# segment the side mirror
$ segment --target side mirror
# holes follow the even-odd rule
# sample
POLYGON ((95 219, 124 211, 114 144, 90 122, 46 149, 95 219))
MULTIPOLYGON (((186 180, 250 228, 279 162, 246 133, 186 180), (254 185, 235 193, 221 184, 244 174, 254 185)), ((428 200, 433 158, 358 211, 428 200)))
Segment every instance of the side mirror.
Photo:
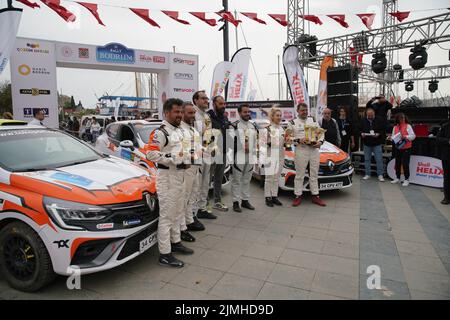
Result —
POLYGON ((134 146, 132 141, 130 140, 123 140, 125 141, 121 141, 120 144, 121 147, 124 148, 130 149, 132 151, 134 150, 134 146))

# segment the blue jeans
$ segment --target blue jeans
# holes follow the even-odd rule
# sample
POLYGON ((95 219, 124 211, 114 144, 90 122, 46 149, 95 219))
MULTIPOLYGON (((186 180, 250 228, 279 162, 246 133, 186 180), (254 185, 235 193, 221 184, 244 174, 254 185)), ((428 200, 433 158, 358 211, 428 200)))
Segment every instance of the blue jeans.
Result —
POLYGON ((365 164, 365 174, 369 176, 371 175, 371 160, 372 154, 373 152, 376 161, 377 173, 378 176, 383 175, 384 171, 383 162, 382 152, 382 148, 381 145, 374 146, 370 146, 364 145, 363 148, 364 152, 365 164))

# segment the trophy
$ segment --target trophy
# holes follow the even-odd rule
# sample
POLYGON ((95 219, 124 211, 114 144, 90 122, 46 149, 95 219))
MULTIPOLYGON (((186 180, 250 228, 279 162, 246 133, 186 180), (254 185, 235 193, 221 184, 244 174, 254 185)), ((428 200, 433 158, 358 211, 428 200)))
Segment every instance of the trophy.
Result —
POLYGON ((292 143, 294 139, 294 133, 292 129, 288 127, 285 131, 285 148, 289 150, 292 150, 292 143))
POLYGON ((217 140, 218 140, 221 135, 221 130, 217 129, 208 129, 204 132, 203 137, 203 147, 207 149, 210 154, 214 156, 215 151, 218 150, 217 140))
POLYGON ((320 127, 315 124, 306 124, 304 128, 305 128, 305 139, 307 144, 311 144, 313 145, 320 141, 324 140, 324 135, 326 131, 326 130, 320 127))
POLYGON ((249 145, 249 133, 248 129, 244 129, 244 149, 245 153, 249 153, 250 146, 249 145))

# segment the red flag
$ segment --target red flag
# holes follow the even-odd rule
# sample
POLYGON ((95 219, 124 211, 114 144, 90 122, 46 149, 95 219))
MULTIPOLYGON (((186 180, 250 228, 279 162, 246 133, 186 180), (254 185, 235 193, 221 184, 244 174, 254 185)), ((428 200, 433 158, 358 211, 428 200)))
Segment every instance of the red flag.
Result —
POLYGON ((345 15, 340 14, 337 14, 333 15, 326 15, 330 18, 334 20, 339 23, 342 27, 348 28, 350 26, 346 23, 345 19, 345 15))
POLYGON ((76 20, 76 16, 71 12, 69 11, 64 7, 60 5, 60 0, 40 0, 51 9, 53 10, 61 17, 67 22, 73 22, 76 20))
POLYGON ((133 8, 129 8, 129 9, 141 18, 152 26, 160 28, 160 27, 154 20, 149 17, 149 10, 147 9, 141 9, 133 8))
POLYGON ((242 12, 240 13, 247 17, 261 24, 266 24, 266 22, 265 21, 260 19, 257 17, 257 13, 246 12, 242 12))
POLYGON ((206 19, 206 13, 204 12, 189 12, 190 14, 203 21, 209 25, 212 26, 217 26, 216 19, 206 19))
POLYGON ((407 18, 409 17, 410 12, 402 12, 399 11, 395 12, 389 13, 390 15, 395 17, 400 22, 401 22, 407 18))
POLYGON ((175 11, 161 11, 165 14, 174 20, 182 24, 189 25, 191 24, 188 21, 184 20, 178 18, 179 14, 179 12, 175 11))
POLYGON ((31 2, 27 0, 16 0, 19 2, 25 5, 34 9, 36 7, 40 8, 40 5, 36 3, 31 2))
POLYGON ((305 20, 310 21, 316 24, 322 25, 323 24, 319 17, 314 15, 299 15, 299 17, 304 19, 305 20))
POLYGON ((222 17, 222 19, 220 20, 225 20, 231 23, 236 27, 238 27, 239 23, 243 22, 240 20, 236 20, 231 12, 225 11, 216 12, 216 14, 222 17))
POLYGON ((98 5, 93 3, 77 2, 79 4, 84 7, 95 17, 99 24, 105 26, 101 19, 100 18, 98 12, 98 5))
POLYGON ((373 13, 369 14, 357 14, 357 15, 362 21, 365 26, 366 26, 370 31, 374 21, 375 15, 376 14, 373 13))
POLYGON ((284 14, 268 14, 268 15, 280 24, 285 27, 288 26, 289 23, 288 22, 286 19, 286 15, 284 14))

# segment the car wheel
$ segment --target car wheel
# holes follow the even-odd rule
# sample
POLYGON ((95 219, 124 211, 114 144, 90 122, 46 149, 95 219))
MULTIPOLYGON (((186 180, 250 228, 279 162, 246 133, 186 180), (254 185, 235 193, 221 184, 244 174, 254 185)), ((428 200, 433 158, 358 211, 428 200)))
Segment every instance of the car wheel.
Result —
POLYGON ((9 285, 15 289, 28 292, 33 292, 38 290, 52 281, 55 277, 50 257, 44 244, 36 232, 24 223, 20 222, 13 222, 4 227, 0 232, 0 272, 9 284, 9 285))

